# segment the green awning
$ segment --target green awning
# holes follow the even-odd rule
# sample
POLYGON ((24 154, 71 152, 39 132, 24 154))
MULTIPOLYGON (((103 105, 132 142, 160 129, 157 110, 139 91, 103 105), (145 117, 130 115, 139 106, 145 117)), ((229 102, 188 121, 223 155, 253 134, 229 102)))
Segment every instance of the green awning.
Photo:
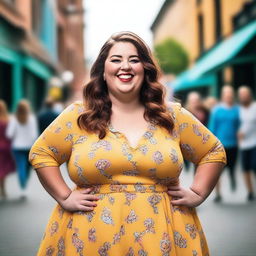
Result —
MULTIPOLYGON (((184 72, 173 81, 173 82, 169 84, 173 87, 174 91, 183 90, 194 86, 190 86, 192 85, 198 86, 196 85, 202 86, 203 81, 211 80, 212 75, 206 75, 211 72, 228 64, 231 64, 232 62, 239 53, 256 35, 256 21, 254 21, 239 30, 227 39, 221 42, 217 45, 200 59, 196 63, 192 68, 184 72)), ((210 82, 208 85, 212 85, 210 82)))
POLYGON ((189 74, 190 76, 190 71, 187 71, 183 73, 174 81, 167 84, 167 85, 172 88, 174 92, 185 90, 197 87, 202 87, 207 86, 214 85, 216 81, 216 78, 214 74, 202 76, 196 79, 190 79, 189 74))
POLYGON ((46 64, 42 62, 37 59, 30 56, 24 56, 23 59, 23 63, 24 67, 25 67, 37 76, 44 80, 48 80, 53 74, 53 72, 46 64))

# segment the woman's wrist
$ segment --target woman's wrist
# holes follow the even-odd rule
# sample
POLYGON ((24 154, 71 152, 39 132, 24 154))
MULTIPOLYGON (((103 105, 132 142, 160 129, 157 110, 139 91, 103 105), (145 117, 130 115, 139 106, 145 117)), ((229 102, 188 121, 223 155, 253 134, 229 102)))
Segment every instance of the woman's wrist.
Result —
POLYGON ((67 189, 67 190, 62 192, 61 195, 60 195, 56 197, 55 198, 58 203, 61 204, 71 195, 72 191, 71 189, 67 189))
POLYGON ((189 189, 199 197, 201 198, 202 202, 207 198, 207 196, 201 192, 200 192, 192 187, 191 185, 189 189))

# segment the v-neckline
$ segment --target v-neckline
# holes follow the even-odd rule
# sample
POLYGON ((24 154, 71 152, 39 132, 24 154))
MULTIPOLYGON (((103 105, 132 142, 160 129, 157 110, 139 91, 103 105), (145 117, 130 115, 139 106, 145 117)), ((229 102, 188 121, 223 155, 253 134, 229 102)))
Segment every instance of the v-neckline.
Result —
POLYGON ((152 136, 152 130, 153 132, 156 128, 156 123, 153 121, 149 121, 145 130, 142 134, 137 141, 135 146, 132 146, 126 135, 122 132, 121 132, 115 128, 114 127, 111 122, 108 124, 108 128, 112 133, 121 135, 125 140, 126 143, 131 150, 136 150, 140 147, 143 140, 144 139, 150 139, 152 136))

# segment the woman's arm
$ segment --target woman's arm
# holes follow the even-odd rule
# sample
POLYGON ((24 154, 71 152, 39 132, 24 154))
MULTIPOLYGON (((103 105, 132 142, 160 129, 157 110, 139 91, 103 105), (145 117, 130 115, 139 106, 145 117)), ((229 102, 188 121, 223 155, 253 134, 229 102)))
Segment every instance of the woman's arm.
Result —
POLYGON ((226 154, 223 146, 213 133, 209 130, 197 119, 189 112, 183 108, 179 106, 175 108, 176 126, 180 136, 180 145, 183 157, 188 160, 194 163, 196 167, 196 171, 193 182, 189 189, 182 188, 181 186, 173 186, 170 184, 168 193, 175 198, 172 199, 173 205, 181 205, 193 207, 200 205, 209 195, 215 186, 222 171, 226 163, 226 154))
POLYGON ((94 201, 98 200, 98 197, 89 193, 91 192, 91 188, 72 191, 67 185, 64 180, 61 174, 59 167, 44 167, 36 169, 36 171, 38 176, 41 183, 45 189, 61 206, 63 208, 68 211, 92 211, 97 204, 94 201))
POLYGON ((189 189, 186 189, 180 186, 169 186, 168 194, 174 197, 172 201, 172 205, 182 205, 190 207, 195 207, 200 205, 210 194, 214 188, 220 176, 225 165, 224 163, 217 162, 215 163, 205 163, 201 165, 197 166, 196 171, 193 182, 189 189))

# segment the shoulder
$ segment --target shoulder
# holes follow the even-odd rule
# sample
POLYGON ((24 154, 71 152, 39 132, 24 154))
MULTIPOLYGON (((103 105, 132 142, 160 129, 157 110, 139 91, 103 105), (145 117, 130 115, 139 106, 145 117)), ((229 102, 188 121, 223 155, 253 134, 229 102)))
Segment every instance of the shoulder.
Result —
POLYGON ((14 114, 11 114, 9 117, 8 125, 9 123, 9 125, 13 125, 18 124, 16 117, 14 114))
POLYGON ((177 102, 173 102, 170 101, 166 102, 166 104, 167 110, 173 113, 176 113, 182 111, 183 108, 181 104, 177 102))
POLYGON ((180 123, 185 122, 189 120, 196 120, 195 116, 189 111, 180 104, 181 103, 175 102, 168 102, 167 104, 167 108, 170 112, 174 121, 180 123))
POLYGON ((72 115, 75 114, 75 116, 79 116, 84 110, 84 105, 82 101, 76 101, 70 104, 65 108, 61 114, 68 114, 72 115))
POLYGON ((215 105, 211 111, 211 114, 215 114, 220 111, 223 110, 223 106, 220 102, 219 104, 215 105))
POLYGON ((252 104, 252 106, 255 110, 256 108, 256 104, 255 100, 252 104))

